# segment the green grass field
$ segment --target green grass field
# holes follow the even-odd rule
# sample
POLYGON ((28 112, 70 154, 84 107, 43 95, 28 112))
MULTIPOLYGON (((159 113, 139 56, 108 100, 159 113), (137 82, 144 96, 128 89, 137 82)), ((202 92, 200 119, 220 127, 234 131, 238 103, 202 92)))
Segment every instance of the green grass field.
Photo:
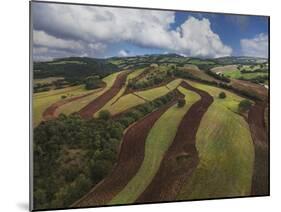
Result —
POLYGON ((239 103, 245 98, 243 98, 235 94, 224 89, 218 88, 219 87, 210 86, 205 84, 194 82, 189 80, 185 80, 193 86, 199 89, 201 89, 209 93, 218 103, 222 104, 225 108, 230 110, 233 112, 238 113, 238 107, 239 103), (226 98, 225 99, 221 99, 218 97, 220 92, 225 92, 226 96, 226 98))
POLYGON ((182 68, 178 68, 178 70, 182 70, 181 71, 189 73, 195 77, 197 77, 204 80, 209 81, 215 81, 215 79, 207 74, 203 71, 199 69, 198 68, 198 67, 194 65, 191 65, 187 66, 186 64, 186 66, 182 68))
POLYGON ((63 77, 46 77, 48 78, 40 79, 34 79, 34 84, 40 83, 41 84, 51 83, 57 80, 62 80, 65 78, 63 77))
POLYGON ((254 149, 248 125, 244 118, 234 113, 215 100, 206 113, 203 118, 196 136, 196 146, 199 153, 200 162, 191 178, 183 187, 177 199, 181 200, 223 197, 228 197, 250 195, 252 174, 253 174, 254 149))
MULTIPOLYGON (((33 111, 34 115, 33 116, 34 120, 33 121, 33 126, 37 126, 42 120, 42 115, 43 113, 49 106, 58 101, 61 100, 61 96, 65 95, 72 96, 82 95, 87 93, 89 92, 93 92, 93 90, 85 90, 83 85, 79 86, 74 86, 62 89, 55 90, 51 90, 46 92, 37 93, 33 95, 33 111)), ((106 89, 102 90, 102 91, 86 97, 73 102, 68 103, 59 108, 57 112, 59 115, 59 113, 70 114, 79 110, 101 94, 111 87, 119 72, 110 75, 104 78, 103 81, 107 84, 106 89)))
MULTIPOLYGON (((112 105, 108 104, 109 102, 113 102, 111 101, 110 101, 99 111, 103 110, 107 110, 112 114, 110 115, 115 115, 124 111, 135 106, 145 103, 145 100, 142 99, 132 94, 128 94, 126 95, 121 97, 117 102, 112 105)), ((96 113, 95 116, 96 118, 98 115, 98 113, 96 113)))
POLYGON ((62 106, 56 111, 58 114, 63 113, 67 115, 71 114, 78 111, 84 107, 99 96, 101 95, 109 89, 113 84, 116 78, 120 72, 118 72, 113 74, 112 74, 104 78, 103 80, 106 84, 106 88, 105 89, 101 89, 100 91, 86 97, 66 104, 62 106))
POLYGON ((168 83, 166 87, 168 87, 168 89, 172 90, 176 88, 182 81, 182 79, 176 79, 174 80, 169 83, 168 83))
POLYGON ((146 99, 151 101, 156 98, 164 95, 168 93, 170 90, 164 86, 160 86, 162 87, 153 88, 148 90, 136 92, 135 93, 140 96, 146 99))
POLYGON ((191 59, 187 61, 189 62, 187 63, 196 64, 194 65, 207 64, 214 64, 214 62, 212 61, 206 61, 195 59, 191 59))
POLYGON ((184 94, 187 103, 184 107, 180 108, 175 105, 166 111, 157 121, 151 130, 148 136, 146 141, 145 152, 145 157, 143 162, 139 170, 135 176, 119 194, 115 196, 113 200, 109 204, 129 203, 133 203, 149 184, 153 178, 157 171, 161 163, 162 158, 172 142, 176 134, 179 125, 184 115, 188 110, 192 104, 200 99, 199 95, 183 88, 179 87, 180 92, 184 94))
POLYGON ((183 79, 176 79, 172 81, 165 86, 158 87, 147 90, 136 92, 135 93, 140 96, 147 100, 151 101, 157 98, 166 94, 170 91, 174 89, 179 85, 182 80, 183 79))
MULTIPOLYGON (((144 102, 144 100, 134 95, 130 94, 128 94, 124 96, 122 96, 125 90, 126 90, 126 86, 124 86, 123 86, 117 95, 116 95, 101 108, 98 112, 94 114, 94 117, 97 117, 100 111, 105 110, 107 110, 113 115, 117 114, 131 107, 133 107, 139 104, 145 103, 144 102)), ((126 85, 128 84, 129 80, 137 76, 143 72, 144 70, 144 68, 140 69, 137 69, 128 74, 126 82, 126 85)))
MULTIPOLYGON (((182 81, 181 79, 177 79, 167 84, 168 85, 169 89, 165 86, 163 86, 143 91, 135 92, 136 95, 132 94, 128 94, 123 96, 119 98, 123 93, 125 89, 126 88, 122 88, 119 93, 108 102, 107 101, 106 105, 95 114, 94 113, 94 117, 98 116, 99 111, 103 110, 107 110, 112 114, 110 115, 115 115, 137 105, 142 104, 146 101, 145 100, 151 101, 166 94, 171 90, 176 88, 180 83, 182 81), (138 96, 142 97, 143 98, 139 98, 138 96)), ((136 74, 134 72, 129 75, 129 76, 132 74, 136 74)))
POLYGON ((129 80, 134 78, 140 75, 145 69, 146 68, 139 68, 141 69, 137 69, 133 71, 128 75, 127 79, 129 80))
POLYGON ((35 94, 33 96, 33 126, 37 126, 42 120, 42 115, 45 110, 51 105, 56 102, 60 100, 61 100, 62 95, 71 97, 84 94, 91 91, 89 91, 85 90, 84 86, 72 86, 74 87, 63 88, 65 89, 53 90, 49 91, 35 94))
POLYGON ((238 78, 243 77, 245 79, 253 79, 259 76, 268 76, 268 73, 255 72, 253 73, 242 73, 238 70, 232 70, 234 71, 230 71, 224 72, 224 76, 231 77, 229 78, 240 79, 238 78))
POLYGON ((50 62, 47 64, 52 65, 68 64, 87 64, 85 62, 79 61, 53 61, 55 62, 50 62))

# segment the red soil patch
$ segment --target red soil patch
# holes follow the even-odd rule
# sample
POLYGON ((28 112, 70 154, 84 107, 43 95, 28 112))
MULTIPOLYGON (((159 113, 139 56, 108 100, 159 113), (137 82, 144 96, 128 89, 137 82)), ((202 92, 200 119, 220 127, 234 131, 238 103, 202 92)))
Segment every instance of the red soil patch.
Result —
POLYGON ((83 118, 92 118, 93 114, 97 112, 99 110, 111 99, 116 95, 125 84, 128 73, 127 72, 123 72, 118 75, 114 83, 111 88, 91 102, 79 111, 78 114, 83 118))
POLYGON ((171 106, 176 103, 176 96, 171 102, 157 110, 151 113, 128 128, 123 138, 123 142, 121 143, 119 155, 117 163, 112 171, 109 176, 108 176, 98 184, 87 194, 71 206, 76 207, 82 207, 89 206, 104 205, 109 202, 112 198, 122 190, 132 178, 136 174, 140 167, 144 158, 144 154, 145 142, 150 130, 161 115, 171 106))
POLYGON ((267 130, 265 125, 264 112, 267 104, 260 102, 256 102, 256 104, 251 107, 249 111, 248 117, 248 121, 251 133, 252 138, 254 143, 255 151, 254 174, 253 172, 252 184, 251 195, 269 195, 269 159, 268 143, 267 130))
POLYGON ((135 93, 136 92, 144 91, 152 89, 157 88, 164 86, 169 90, 170 90, 167 85, 172 81, 176 79, 177 78, 171 78, 169 79, 168 80, 156 85, 140 89, 133 90, 133 89, 126 87, 126 89, 121 96, 120 96, 110 105, 113 105, 122 97, 127 94, 130 94, 131 93, 136 96, 146 101, 149 101, 140 96, 135 93))
MULTIPOLYGON (((146 74, 150 72, 149 71, 152 69, 150 68, 146 68, 141 74, 137 76, 132 79, 131 80, 132 83, 135 83, 139 80, 145 77, 146 74)), ((126 88, 123 95, 128 94, 132 92, 134 92, 134 90, 128 87, 126 87, 126 88)))
POLYGON ((252 93, 256 95, 260 98, 265 101, 267 101, 268 97, 268 89, 267 89, 262 85, 261 85, 247 81, 242 80, 232 79, 231 81, 231 85, 235 88, 240 90, 244 90, 250 92, 248 93, 252 93))
POLYGON ((198 164, 199 160, 195 144, 195 136, 201 120, 204 114, 213 101, 213 98, 206 92, 193 87, 184 81, 181 86, 195 92, 201 96, 202 99, 193 104, 183 118, 178 129, 173 142, 166 153, 162 161, 159 169, 152 181, 146 189, 137 200, 138 203, 149 202, 170 201, 175 200, 176 196, 183 185, 188 180, 198 164))
MULTIPOLYGON (((61 101, 56 102, 50 106, 45 110, 43 114, 43 118, 44 120, 48 120, 56 118, 59 115, 55 113, 58 108, 66 104, 80 99, 86 97, 95 93, 101 91, 101 89, 97 89, 99 90, 95 91, 82 95, 70 98, 59 100, 61 101)), ((104 89, 105 85, 104 85, 102 89, 104 89)))

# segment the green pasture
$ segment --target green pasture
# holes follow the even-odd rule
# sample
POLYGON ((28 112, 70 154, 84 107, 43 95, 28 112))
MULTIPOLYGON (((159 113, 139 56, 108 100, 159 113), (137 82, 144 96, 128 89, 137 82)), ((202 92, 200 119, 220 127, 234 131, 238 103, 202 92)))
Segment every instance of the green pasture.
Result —
POLYGON ((157 98, 166 94, 170 91, 174 89, 181 83, 182 79, 176 79, 172 81, 165 86, 158 87, 147 90, 136 92, 135 93, 139 96, 150 101, 151 101, 157 98))
POLYGON ((185 72, 189 73, 195 77, 208 81, 214 81, 215 79, 207 74, 203 71, 199 69, 198 68, 198 67, 194 65, 190 65, 188 66, 186 65, 185 67, 179 68, 178 69, 184 72, 185 72))
POLYGON ((35 79, 33 80, 34 84, 48 84, 58 80, 62 80, 65 78, 63 77, 46 77, 48 78, 39 79, 35 79))
POLYGON ((230 71, 224 72, 224 76, 236 79, 240 79, 238 78, 243 77, 245 79, 253 79, 259 76, 268 76, 268 73, 257 72, 249 73, 242 73, 238 70, 232 70, 234 71, 230 71))
POLYGON ((138 96, 142 96, 141 97, 150 101, 151 101, 157 98, 166 94, 170 91, 167 87, 163 86, 159 87, 158 87, 147 90, 136 92, 135 92, 138 96))
POLYGON ((140 75, 145 69, 146 68, 139 68, 141 69, 137 69, 133 71, 129 74, 127 78, 128 80, 127 81, 136 77, 140 75))
POLYGON ((67 96, 68 98, 71 97, 84 94, 90 91, 85 90, 84 86, 72 86, 74 87, 63 88, 65 89, 53 90, 36 94, 33 95, 33 126, 37 126, 42 120, 42 115, 45 110, 51 105, 56 102, 60 100, 62 96, 67 96))
POLYGON ((216 99, 204 116, 202 120, 196 136, 196 145, 199 155, 199 164, 195 171, 191 177, 182 188, 180 193, 177 198, 178 200, 199 199, 241 196, 250 195, 253 170, 254 156, 254 148, 249 128, 247 123, 244 118, 234 113, 228 109, 216 99))
POLYGON ((179 109, 176 104, 167 110, 156 122, 150 132, 146 140, 145 151, 145 157, 143 162, 138 172, 130 181, 126 186, 119 194, 115 196, 109 204, 116 204, 133 203, 149 184, 152 180, 160 166, 163 157, 165 153, 171 144, 176 134, 179 125, 184 115, 189 109, 192 104, 200 99, 199 95, 183 88, 179 86, 179 91, 184 94, 187 104, 183 107, 179 109))
POLYGON ((193 82, 195 81, 186 80, 188 83, 197 88, 205 91, 209 93, 217 102, 225 107, 225 108, 230 110, 235 113, 238 113, 238 107, 239 103, 245 98, 243 98, 227 90, 212 86, 201 83, 193 82), (226 94, 226 98, 225 99, 221 99, 218 97, 220 92, 224 92, 226 94))
POLYGON ((135 106, 142 104, 147 100, 147 101, 151 101, 166 94, 171 90, 175 89, 180 83, 182 81, 181 79, 177 79, 167 84, 168 85, 169 89, 165 86, 157 87, 159 88, 154 88, 147 90, 136 92, 135 91, 135 96, 133 93, 122 96, 123 93, 125 89, 125 87, 122 88, 117 95, 112 98, 111 100, 106 103, 104 107, 97 112, 94 116, 97 117, 100 110, 107 110, 113 115, 117 114, 135 106))
POLYGON ((182 81, 182 79, 176 79, 174 80, 169 83, 168 83, 166 87, 167 87, 171 90, 175 89, 178 85, 179 87, 179 85, 182 81))
POLYGON ((109 75, 102 80, 106 83, 106 88, 102 89, 98 89, 99 91, 94 93, 90 95, 72 102, 70 102, 58 108, 57 112, 58 114, 63 113, 67 115, 77 112, 88 104, 102 94, 112 87, 116 78, 120 73, 121 72, 119 72, 109 75))
MULTIPOLYGON (((103 110, 107 110, 113 115, 115 115, 124 111, 135 106, 145 103, 145 100, 142 99, 132 94, 128 94, 126 95, 121 97, 118 101, 111 105, 112 104, 107 104, 99 111, 103 110)), ((97 113, 96 112, 95 117, 99 114, 97 113)))
MULTIPOLYGON (((84 85, 79 85, 81 86, 74 86, 62 89, 54 90, 33 94, 33 125, 36 126, 42 121, 42 115, 45 110, 54 103, 60 100, 62 96, 66 96, 71 97, 79 95, 82 95, 91 92, 93 92, 93 90, 85 90, 84 85)), ((90 102, 99 95, 102 94, 99 92, 80 99, 76 101, 66 104, 59 108, 57 112, 60 113, 71 114, 71 113, 79 111, 79 110, 90 102)), ((103 79, 103 80, 107 85, 106 89, 104 89, 100 92, 104 92, 112 86, 119 72, 108 76, 103 79)))
MULTIPOLYGON (((118 93, 101 108, 98 112, 94 114, 94 117, 97 117, 100 111, 105 110, 107 110, 113 115, 117 114, 127 109, 143 103, 145 102, 144 100, 132 94, 129 94, 122 96, 125 90, 126 90, 126 86, 124 86, 123 86, 118 93)), ((144 71, 144 68, 140 69, 136 69, 136 70, 129 73, 127 77, 126 84, 127 86, 128 81, 131 79, 132 79, 140 74, 144 71)))
POLYGON ((63 60, 65 61, 57 61, 47 63, 50 65, 54 65, 69 64, 87 64, 85 62, 79 61, 69 61, 63 60))
POLYGON ((189 62, 187 63, 195 64, 193 65, 207 64, 214 64, 214 62, 212 61, 207 61, 195 59, 191 59, 187 61, 189 62))

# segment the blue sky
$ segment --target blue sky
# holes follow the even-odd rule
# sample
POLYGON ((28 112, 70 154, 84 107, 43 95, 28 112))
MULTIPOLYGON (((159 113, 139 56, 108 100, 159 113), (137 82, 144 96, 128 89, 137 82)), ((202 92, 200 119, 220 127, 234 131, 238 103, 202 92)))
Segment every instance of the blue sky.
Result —
POLYGON ((246 56, 267 57, 268 53, 268 18, 260 16, 252 16, 232 15, 209 13, 185 12, 164 11, 101 7, 37 3, 33 3, 32 7, 33 15, 33 41, 34 45, 33 50, 33 55, 35 60, 49 60, 60 57, 79 56, 97 57, 101 58, 115 56, 130 56, 148 54, 154 54, 177 53, 185 56, 198 57, 206 57, 210 58, 226 56, 246 56))

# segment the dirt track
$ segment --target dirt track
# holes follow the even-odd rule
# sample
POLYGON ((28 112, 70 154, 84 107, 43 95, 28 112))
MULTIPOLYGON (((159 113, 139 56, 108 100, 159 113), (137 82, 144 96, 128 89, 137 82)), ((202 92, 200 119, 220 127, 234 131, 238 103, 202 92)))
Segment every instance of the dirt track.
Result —
POLYGON ((269 169, 268 152, 268 140, 264 117, 264 111, 266 107, 266 104, 261 102, 256 102, 256 104, 252 106, 249 112, 248 117, 248 121, 255 149, 255 154, 254 171, 252 180, 252 184, 251 195, 269 195, 269 178, 268 173, 269 169))
POLYGON ((97 89, 99 90, 95 91, 82 95, 74 97, 61 100, 57 102, 56 102, 50 106, 44 111, 43 115, 43 119, 45 120, 49 120, 57 117, 58 115, 55 113, 58 108, 70 102, 75 101, 88 96, 100 91, 101 91, 101 89, 97 89))
POLYGON ((129 72, 123 72, 118 75, 114 83, 111 88, 97 98, 81 109, 78 113, 81 117, 86 119, 88 118, 92 118, 94 113, 95 113, 99 110, 111 99, 118 93, 124 84, 125 84, 128 73, 129 72))
POLYGON ((200 123, 201 119, 206 111, 213 101, 213 98, 206 92, 193 87, 184 81, 181 86, 197 93, 201 96, 201 100, 198 101, 192 105, 188 111, 184 116, 181 122, 174 140, 172 144, 166 153, 163 159, 159 169, 157 173, 150 184, 137 200, 136 203, 149 202, 170 201, 175 200, 176 196, 180 190, 182 186, 190 176, 195 169, 198 163, 198 155, 195 144, 195 139, 196 133, 200 123))
POLYGON ((157 110, 151 113, 131 126, 126 132, 123 138, 123 141, 121 145, 118 160, 116 165, 110 175, 108 176, 91 190, 91 191, 71 206, 74 207, 93 206, 100 205, 104 205, 107 203, 117 194, 125 187, 132 177, 136 174, 142 163, 144 156, 145 140, 148 135, 150 130, 154 124, 163 113, 171 106, 177 102, 175 97, 171 102, 157 110))

